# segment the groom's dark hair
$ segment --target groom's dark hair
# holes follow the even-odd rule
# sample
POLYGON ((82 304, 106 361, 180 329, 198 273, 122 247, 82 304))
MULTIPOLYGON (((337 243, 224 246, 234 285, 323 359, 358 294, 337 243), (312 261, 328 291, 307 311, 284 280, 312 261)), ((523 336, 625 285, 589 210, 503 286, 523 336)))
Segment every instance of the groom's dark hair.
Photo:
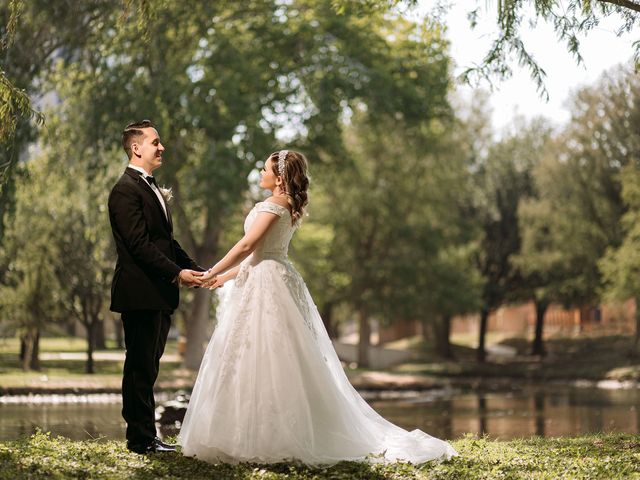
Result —
POLYGON ((126 126, 122 133, 122 146, 130 159, 132 155, 131 144, 145 133, 141 130, 144 128, 155 128, 155 125, 149 120, 141 120, 143 121, 131 123, 126 126))

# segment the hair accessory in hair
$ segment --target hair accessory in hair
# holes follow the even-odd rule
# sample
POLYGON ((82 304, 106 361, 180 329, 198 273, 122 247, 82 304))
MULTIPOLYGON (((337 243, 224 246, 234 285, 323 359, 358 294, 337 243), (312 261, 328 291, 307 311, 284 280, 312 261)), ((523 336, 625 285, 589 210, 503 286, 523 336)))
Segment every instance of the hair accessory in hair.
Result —
POLYGON ((278 171, 280 176, 283 176, 285 167, 285 159, 288 153, 288 150, 281 150, 278 155, 278 171))

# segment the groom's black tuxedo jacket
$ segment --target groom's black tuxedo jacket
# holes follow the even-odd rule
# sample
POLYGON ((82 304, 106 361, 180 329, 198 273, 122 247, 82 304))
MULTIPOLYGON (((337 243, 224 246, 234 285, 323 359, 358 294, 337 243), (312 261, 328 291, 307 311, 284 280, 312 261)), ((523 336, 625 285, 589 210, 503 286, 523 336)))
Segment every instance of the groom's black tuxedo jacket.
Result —
POLYGON ((111 311, 122 312, 137 310, 163 310, 172 311, 177 308, 179 300, 179 290, 176 278, 183 267, 200 271, 204 270, 194 262, 173 237, 173 226, 168 206, 165 201, 167 217, 155 193, 136 170, 128 168, 110 192, 108 204, 110 221, 117 251, 117 260, 111 293, 111 311))

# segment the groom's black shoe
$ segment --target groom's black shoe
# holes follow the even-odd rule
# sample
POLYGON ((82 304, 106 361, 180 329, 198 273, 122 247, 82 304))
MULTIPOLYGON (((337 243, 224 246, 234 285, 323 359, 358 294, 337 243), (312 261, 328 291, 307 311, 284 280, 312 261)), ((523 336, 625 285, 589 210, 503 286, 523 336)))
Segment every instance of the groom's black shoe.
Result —
POLYGON ((164 443, 160 439, 156 437, 150 444, 146 445, 127 445, 128 450, 139 454, 158 453, 176 452, 176 446, 174 445, 164 443))
POLYGON ((154 442, 157 446, 160 446, 166 449, 174 449, 171 451, 176 451, 176 445, 174 444, 169 444, 164 442, 157 437, 155 437, 154 442))

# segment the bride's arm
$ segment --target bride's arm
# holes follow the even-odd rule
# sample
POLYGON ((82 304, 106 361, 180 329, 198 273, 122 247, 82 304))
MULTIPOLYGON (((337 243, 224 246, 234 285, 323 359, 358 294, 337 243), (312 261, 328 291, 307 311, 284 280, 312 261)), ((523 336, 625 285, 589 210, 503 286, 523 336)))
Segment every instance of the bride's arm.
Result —
POLYGON ((244 237, 234 245, 224 257, 206 272, 204 276, 200 277, 204 282, 236 266, 252 253, 268 231, 271 226, 279 218, 276 214, 268 212, 259 212, 251 227, 244 237))

